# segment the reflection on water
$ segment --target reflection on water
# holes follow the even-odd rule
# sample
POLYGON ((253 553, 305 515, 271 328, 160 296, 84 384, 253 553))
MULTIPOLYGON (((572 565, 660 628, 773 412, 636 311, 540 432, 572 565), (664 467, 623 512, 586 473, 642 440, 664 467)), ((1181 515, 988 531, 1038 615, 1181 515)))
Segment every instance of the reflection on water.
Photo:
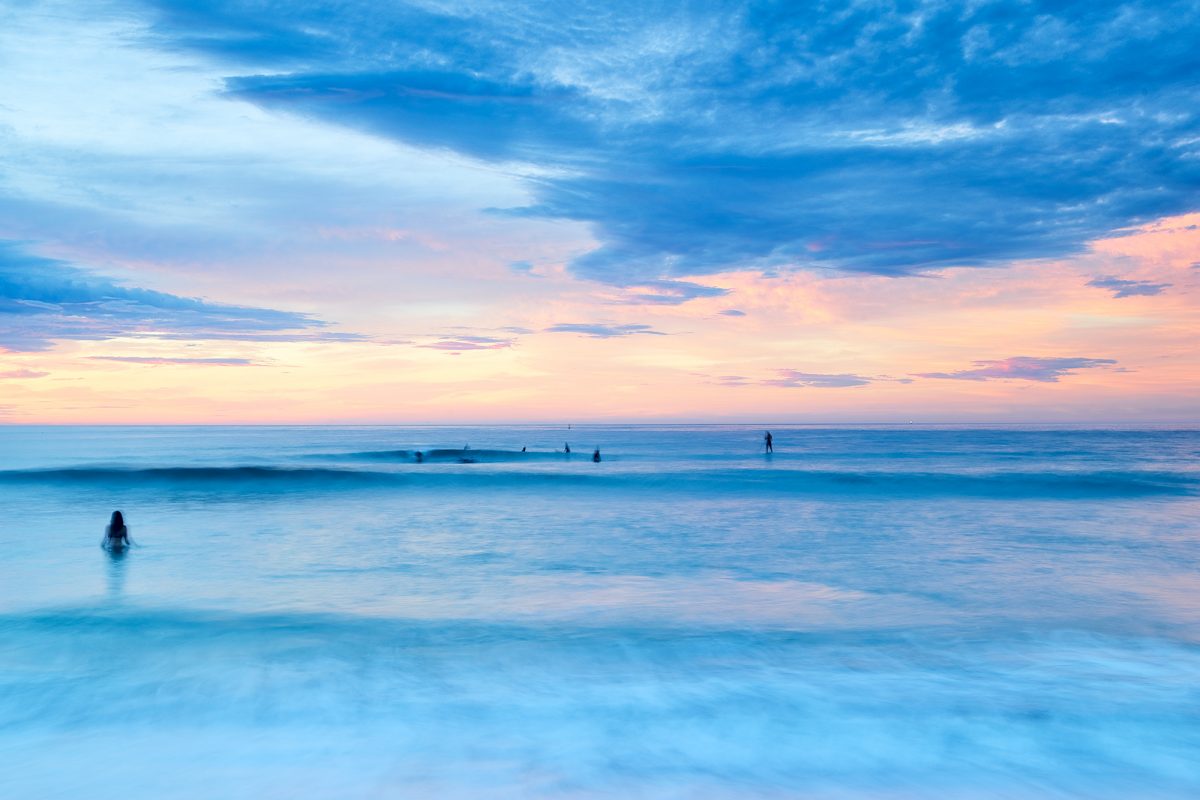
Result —
POLYGON ((123 598, 125 587, 127 566, 126 562, 129 548, 123 547, 105 547, 107 574, 107 597, 110 602, 118 602, 123 598))

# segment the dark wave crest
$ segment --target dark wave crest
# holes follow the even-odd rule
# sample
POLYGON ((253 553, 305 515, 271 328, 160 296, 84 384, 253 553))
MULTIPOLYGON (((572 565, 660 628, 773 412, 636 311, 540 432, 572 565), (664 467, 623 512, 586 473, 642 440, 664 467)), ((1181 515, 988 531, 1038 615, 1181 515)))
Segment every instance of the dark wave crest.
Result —
MULTIPOLYGON (((1194 475, 1168 472, 994 472, 984 473, 872 472, 817 470, 736 469, 653 472, 615 471, 607 465, 588 465, 582 470, 499 471, 407 466, 390 471, 330 468, 252 466, 131 468, 93 467, 0 471, 0 482, 70 487, 83 485, 110 488, 167 487, 186 490, 216 488, 286 491, 290 488, 333 491, 357 488, 379 488, 442 490, 520 489, 534 491, 568 487, 629 492, 700 493, 714 497, 734 493, 769 493, 826 495, 935 496, 969 496, 1007 498, 1090 498, 1186 495, 1200 494, 1200 478, 1194 475)), ((432 451, 432 453, 458 454, 464 451, 432 451)))
POLYGON ((394 478, 389 473, 323 468, 294 468, 259 466, 232 466, 228 467, 170 467, 148 468, 92 467, 0 471, 0 483, 32 483, 72 485, 85 484, 130 486, 163 484, 196 485, 228 484, 265 485, 323 484, 336 485, 382 483, 394 478))

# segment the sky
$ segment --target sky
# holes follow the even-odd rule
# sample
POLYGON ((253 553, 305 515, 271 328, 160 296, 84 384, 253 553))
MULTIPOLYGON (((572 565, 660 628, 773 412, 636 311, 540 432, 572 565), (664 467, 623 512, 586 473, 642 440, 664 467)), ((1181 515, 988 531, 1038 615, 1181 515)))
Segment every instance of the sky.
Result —
POLYGON ((668 422, 1196 422, 1200 416, 1200 2, 649 2, 150 0, 0 1, 0 424, 668 422))

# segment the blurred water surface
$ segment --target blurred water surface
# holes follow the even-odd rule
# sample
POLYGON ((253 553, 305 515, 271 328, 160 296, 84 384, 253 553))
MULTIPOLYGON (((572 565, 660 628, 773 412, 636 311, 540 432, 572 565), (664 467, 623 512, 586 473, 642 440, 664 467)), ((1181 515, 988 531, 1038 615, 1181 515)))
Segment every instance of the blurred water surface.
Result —
POLYGON ((1197 797, 1200 782, 1200 429, 1184 427, 1103 428, 926 426, 774 428, 776 453, 764 455, 760 429, 735 426, 522 426, 483 428, 0 428, 0 796, 17 798, 368 797, 1099 797, 1197 797), (138 547, 116 557, 98 547, 109 513, 122 509, 138 547))

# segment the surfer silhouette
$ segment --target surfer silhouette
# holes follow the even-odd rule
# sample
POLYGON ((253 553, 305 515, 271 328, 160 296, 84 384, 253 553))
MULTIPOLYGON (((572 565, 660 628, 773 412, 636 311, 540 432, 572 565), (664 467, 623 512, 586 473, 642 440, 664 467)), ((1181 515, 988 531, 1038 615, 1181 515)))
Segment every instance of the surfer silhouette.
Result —
POLYGON ((592 461, 595 463, 601 463, 601 457, 599 448, 596 448, 592 456, 592 461))
POLYGON ((765 448, 765 452, 769 453, 773 453, 773 438, 771 433, 767 431, 764 436, 765 448))
POLYGON ((564 452, 568 454, 572 452, 570 448, 569 443, 564 443, 564 452))
POLYGON ((109 523, 105 531, 105 536, 101 546, 113 550, 120 550, 132 544, 127 527, 124 521, 122 512, 118 510, 113 512, 109 523))

